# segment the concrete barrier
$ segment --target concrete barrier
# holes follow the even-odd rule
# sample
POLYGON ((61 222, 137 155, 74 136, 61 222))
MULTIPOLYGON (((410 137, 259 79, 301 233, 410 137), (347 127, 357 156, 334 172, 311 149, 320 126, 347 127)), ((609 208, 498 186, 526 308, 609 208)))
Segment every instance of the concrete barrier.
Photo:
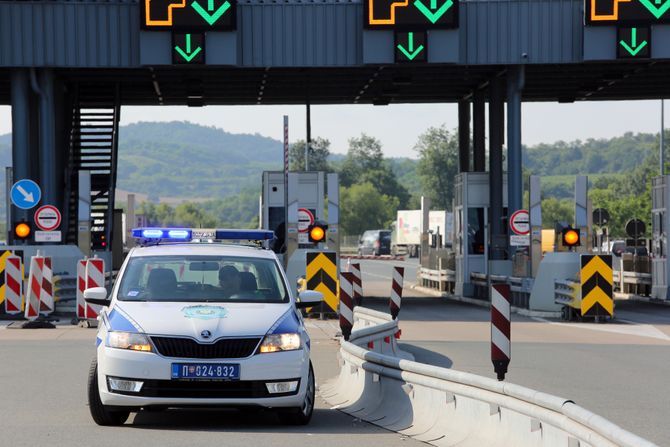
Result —
POLYGON ((390 315, 361 307, 354 307, 354 327, 349 342, 342 341, 340 352, 340 374, 321 388, 320 393, 324 399, 336 408, 358 418, 437 446, 480 447, 484 446, 609 447, 654 447, 654 444, 577 405, 573 401, 520 386, 454 370, 419 363, 405 357, 397 345, 398 322, 391 319, 390 315))

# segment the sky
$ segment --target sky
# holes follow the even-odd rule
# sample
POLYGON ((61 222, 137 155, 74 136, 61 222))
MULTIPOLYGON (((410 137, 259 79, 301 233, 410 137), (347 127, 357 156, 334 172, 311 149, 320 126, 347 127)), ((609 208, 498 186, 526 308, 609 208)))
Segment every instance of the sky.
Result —
MULTIPOLYGON (((346 153, 348 139, 364 133, 377 138, 381 141, 385 155, 389 157, 417 157, 413 149, 419 137, 428 127, 446 124, 449 129, 457 128, 457 107, 453 104, 433 104, 428 105, 394 105, 382 106, 358 105, 312 106, 312 137, 324 137, 331 141, 331 153, 346 153)), ((525 103, 522 108, 522 142, 526 145, 593 138, 608 138, 621 135, 628 131, 658 133, 660 128, 660 100, 650 101, 584 102, 568 104, 546 103, 525 103)), ((121 125, 143 121, 160 121, 187 120, 199 124, 218 127, 232 133, 258 134, 278 139, 282 138, 283 115, 289 115, 289 140, 305 139, 305 106, 215 106, 199 108, 155 106, 151 107, 126 107, 121 110, 121 125)), ((11 133, 11 114, 9 106, 0 106, 0 134, 11 133)))

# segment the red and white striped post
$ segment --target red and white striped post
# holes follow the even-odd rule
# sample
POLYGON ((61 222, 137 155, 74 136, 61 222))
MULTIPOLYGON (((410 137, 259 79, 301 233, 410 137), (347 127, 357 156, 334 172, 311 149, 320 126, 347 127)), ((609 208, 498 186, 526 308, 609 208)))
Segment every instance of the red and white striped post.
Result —
POLYGON ((491 286, 491 359, 494 366, 494 370, 499 381, 504 380, 511 357, 511 313, 510 286, 507 284, 495 284, 491 286))
POLYGON ((87 260, 86 258, 77 262, 77 284, 76 297, 77 319, 86 319, 86 303, 84 299, 84 291, 86 288, 86 268, 87 260))
POLYGON ((354 274, 353 293, 354 306, 361 306, 363 293, 362 292, 362 283, 361 270, 360 263, 351 263, 350 270, 354 274))
MULTIPOLYGON (((92 258, 87 261, 86 268, 86 288, 105 287, 105 282, 104 273, 105 269, 104 260, 99 258, 92 258)), ((86 319, 96 319, 102 306, 94 305, 86 304, 86 319)))
POLYGON ((23 301, 22 296, 22 285, 23 281, 22 274, 22 261, 21 257, 15 255, 11 255, 6 259, 5 274, 5 313, 12 315, 21 313, 23 301))
POLYGON ((349 340, 353 326, 353 285, 354 277, 352 272, 342 272, 340 276, 340 285, 339 322, 342 333, 345 340, 349 340))
POLYGON ((40 298, 42 287, 42 275, 44 264, 44 258, 40 256, 33 256, 31 259, 29 276, 28 281, 28 289, 26 295, 25 318, 32 321, 39 317, 40 303, 40 298))
POLYGON ((44 262, 42 280, 42 288, 40 296, 40 313, 46 315, 51 314, 54 310, 54 305, 53 282, 52 257, 44 257, 44 262))
POLYGON ((389 304, 390 312, 394 320, 396 319, 399 313, 401 305, 402 294, 404 278, 404 267, 393 267, 392 282, 392 286, 389 304))

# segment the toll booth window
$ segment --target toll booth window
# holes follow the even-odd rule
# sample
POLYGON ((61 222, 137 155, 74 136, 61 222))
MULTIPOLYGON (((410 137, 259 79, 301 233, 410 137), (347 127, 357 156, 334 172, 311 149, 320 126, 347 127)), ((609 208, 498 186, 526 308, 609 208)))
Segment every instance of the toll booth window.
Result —
POLYGON ((484 234, 485 228, 484 221, 484 208, 470 208, 468 211, 468 254, 484 254, 485 235, 484 234))

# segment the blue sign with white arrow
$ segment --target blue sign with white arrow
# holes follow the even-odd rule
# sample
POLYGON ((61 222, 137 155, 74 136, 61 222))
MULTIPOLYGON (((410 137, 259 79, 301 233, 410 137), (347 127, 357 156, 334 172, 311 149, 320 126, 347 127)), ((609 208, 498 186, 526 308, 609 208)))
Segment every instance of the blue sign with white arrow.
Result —
POLYGON ((12 187, 10 195, 12 203, 19 208, 24 209, 30 209, 36 206, 41 199, 41 190, 38 184, 31 180, 27 179, 23 179, 16 182, 12 187))

